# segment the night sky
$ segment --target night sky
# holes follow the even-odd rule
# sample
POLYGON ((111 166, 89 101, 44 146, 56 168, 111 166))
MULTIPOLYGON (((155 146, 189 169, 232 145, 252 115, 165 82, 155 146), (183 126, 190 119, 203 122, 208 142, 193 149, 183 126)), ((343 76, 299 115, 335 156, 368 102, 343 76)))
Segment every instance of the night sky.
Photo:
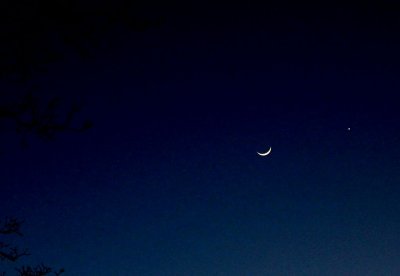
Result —
POLYGON ((54 96, 61 98, 60 115, 76 102, 82 103, 82 109, 74 118, 73 125, 79 125, 87 119, 93 121, 93 127, 83 132, 68 131, 57 134, 53 141, 45 141, 33 133, 28 136, 28 146, 20 146, 20 136, 14 131, 4 131, 11 123, 1 119, 0 192, 0 215, 22 218, 24 236, 16 241, 32 253, 18 264, 46 264, 67 269, 65 275, 379 275, 400 275, 400 95, 400 12, 391 1, 378 5, 305 6, 295 5, 198 5, 163 3, 132 4, 117 0, 109 1, 32 2, 8 3, 1 8, 1 103, 18 102, 31 90, 44 104, 54 96), (256 154, 270 147, 273 151, 265 158, 256 154))

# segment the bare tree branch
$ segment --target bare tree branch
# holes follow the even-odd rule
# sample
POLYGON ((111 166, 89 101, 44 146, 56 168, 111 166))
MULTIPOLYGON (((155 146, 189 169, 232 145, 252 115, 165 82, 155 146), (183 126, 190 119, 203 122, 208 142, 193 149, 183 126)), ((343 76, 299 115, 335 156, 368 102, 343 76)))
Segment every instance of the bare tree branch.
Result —
POLYGON ((57 271, 53 271, 52 268, 49 267, 43 264, 41 264, 35 267, 27 266, 23 266, 20 268, 15 270, 19 272, 19 276, 44 276, 49 274, 53 272, 53 274, 57 276, 61 275, 64 271, 64 269, 61 269, 57 271))
POLYGON ((22 250, 22 251, 17 248, 18 247, 11 247, 7 244, 2 243, 0 246, 0 260, 6 260, 14 262, 16 261, 23 256, 29 256, 30 254, 27 249, 22 250))
MULTIPOLYGON (((19 276, 44 276, 52 273, 56 276, 58 276, 65 272, 63 268, 56 271, 49 267, 42 264, 35 267, 29 266, 23 266, 19 268, 15 268, 19 276)), ((0 262, 5 260, 9 261, 14 262, 18 261, 21 257, 30 255, 27 249, 21 250, 16 247, 13 247, 8 243, 0 241, 0 262)), ((23 222, 15 218, 7 218, 0 223, 0 235, 9 235, 16 234, 22 236, 20 229, 23 222)), ((0 276, 6 276, 6 272, 0 272, 0 276)))
POLYGON ((52 270, 51 268, 42 264, 35 267, 35 268, 28 266, 23 266, 20 268, 15 270, 19 273, 20 276, 43 276, 49 274, 52 270))
POLYGON ((27 93, 21 102, 13 105, 0 107, 0 119, 5 119, 11 121, 15 124, 15 131, 22 136, 21 143, 24 144, 27 139, 27 135, 33 134, 44 140, 50 140, 55 138, 56 134, 67 131, 80 132, 89 129, 92 125, 91 121, 86 121, 80 126, 74 125, 74 119, 81 108, 78 104, 74 103, 66 110, 64 116, 59 115, 60 111, 66 108, 61 106, 61 101, 57 96, 47 101, 41 101, 31 93, 27 93))
POLYGON ((8 235, 11 234, 16 234, 20 236, 22 236, 20 229, 23 222, 23 221, 18 220, 15 218, 7 218, 2 222, 0 224, 0 234, 8 235))

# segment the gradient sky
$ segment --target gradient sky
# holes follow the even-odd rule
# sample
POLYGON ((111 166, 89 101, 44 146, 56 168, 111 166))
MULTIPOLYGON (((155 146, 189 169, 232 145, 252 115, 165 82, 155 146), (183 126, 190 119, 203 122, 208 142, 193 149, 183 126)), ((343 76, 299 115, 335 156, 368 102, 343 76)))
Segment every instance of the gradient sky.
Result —
MULTIPOLYGON (((12 142, 13 134, 6 134, 2 139, 0 210, 0 216, 14 215, 25 220, 22 243, 34 254, 25 260, 31 264, 43 262, 56 267, 65 267, 67 275, 398 275, 400 271, 400 209, 400 113, 396 96, 399 90, 399 17, 391 5, 381 6, 312 7, 242 6, 147 6, 139 13, 145 18, 158 19, 159 23, 143 30, 131 29, 124 20, 98 28, 96 44, 88 46, 88 54, 78 54, 63 44, 53 46, 62 53, 61 58, 45 63, 45 70, 32 69, 30 79, 16 83, 8 76, 1 79, 1 90, 22 95, 33 85, 40 96, 59 95, 68 103, 79 100, 86 104, 76 120, 91 119, 95 127, 82 134, 70 133, 60 134, 54 142, 43 142, 32 136, 29 149, 21 149, 12 142), (272 146, 272 153, 265 158, 255 154, 272 146)), ((58 35, 58 28, 49 28, 41 41, 58 35)), ((87 36, 77 37, 77 44, 87 42, 87 36)), ((108 23, 107 12, 97 17, 108 23)), ((128 9, 120 18, 125 19, 132 15, 128 9)), ((12 34, 17 27, 7 26, 12 34)), ((40 12, 30 20, 39 20, 40 12)), ((109 7, 119 7, 117 0, 109 7)), ((96 6, 87 1, 90 10, 96 6)), ((11 97, 4 92, 3 100, 11 97)), ((84 28, 90 23, 80 22, 84 28)))

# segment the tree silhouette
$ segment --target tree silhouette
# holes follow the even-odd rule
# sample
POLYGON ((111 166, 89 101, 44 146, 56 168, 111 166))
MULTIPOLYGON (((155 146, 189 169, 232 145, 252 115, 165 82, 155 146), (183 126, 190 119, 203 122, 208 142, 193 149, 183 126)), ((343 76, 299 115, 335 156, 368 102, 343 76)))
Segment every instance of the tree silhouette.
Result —
MULTIPOLYGON (((39 73, 49 70, 49 65, 61 61, 70 57, 86 59, 98 54, 101 49, 109 47, 113 43, 118 45, 118 30, 122 29, 126 32, 134 32, 143 31, 153 27, 157 27, 160 23, 159 19, 148 19, 140 15, 141 6, 140 1, 115 0, 110 3, 106 1, 50 0, 40 0, 36 1, 24 0, 11 1, 6 0, 0 4, 0 31, 2 38, 0 45, 0 84, 6 83, 27 85, 39 73)), ((4 88, 0 86, 0 134, 7 132, 18 135, 20 145, 26 147, 29 143, 29 139, 35 137, 48 141, 54 139, 58 134, 68 132, 82 132, 93 126, 91 121, 76 122, 76 117, 82 106, 76 103, 68 105, 59 97, 48 99, 38 96, 34 93, 27 93, 13 102, 7 100, 13 96, 13 92, 5 92, 4 88)), ((27 249, 22 249, 6 242, 8 236, 22 236, 21 229, 22 221, 15 218, 7 218, 0 222, 0 262, 9 262, 14 263, 25 257, 30 255, 27 249)), ((42 276, 51 274, 61 275, 65 269, 55 270, 43 264, 35 266, 20 266, 15 269, 19 276, 42 276)), ((7 272, 0 272, 0 276, 4 276, 7 272)))
MULTIPOLYGON (((11 126, 10 131, 20 136, 20 142, 22 146, 27 146, 29 137, 34 136, 47 141, 53 139, 60 133, 69 131, 72 132, 81 132, 90 128, 92 124, 88 120, 81 123, 75 123, 75 118, 81 107, 77 104, 72 104, 66 108, 61 106, 61 99, 57 97, 45 100, 36 96, 32 93, 28 93, 16 102, 0 106, 0 121, 4 120, 9 122, 11 126)), ((0 224, 0 261, 10 262, 14 263, 18 261, 22 258, 30 255, 29 250, 19 248, 5 241, 7 236, 22 236, 21 226, 23 222, 15 218, 5 218, 0 224)), ((30 276, 61 275, 64 271, 64 269, 55 270, 45 264, 41 264, 36 266, 23 266, 15 268, 15 270, 19 276, 30 276)), ((6 275, 6 272, 0 270, 0 276, 6 275)))
MULTIPOLYGON (((19 135, 21 139, 21 146, 27 146, 29 137, 35 136, 46 141, 53 139, 59 134, 67 131, 74 132, 81 132, 90 128, 92 124, 88 119, 82 123, 76 123, 75 120, 76 115, 82 107, 75 103, 66 107, 61 105, 61 99, 57 97, 53 97, 48 100, 36 96, 32 93, 28 93, 20 99, 13 103, 10 103, 0 106, 0 121, 4 120, 9 122, 11 126, 10 131, 19 135)), ((6 242, 7 236, 22 236, 21 228, 23 221, 13 218, 5 218, 0 224, 0 261, 15 263, 22 258, 30 255, 29 250, 19 248, 12 244, 6 242)), ((15 268, 15 270, 19 276, 30 276, 61 275, 64 271, 64 269, 55 270, 45 264, 41 264, 36 266, 23 266, 15 268)), ((6 272, 0 272, 0 276, 6 275, 6 272)))
MULTIPOLYGON (((4 241, 0 240, 0 261, 4 261, 17 262, 21 258, 25 256, 29 256, 30 254, 27 249, 21 249, 11 244, 3 242, 4 241)), ((15 268, 19 276, 42 276, 49 275, 51 272, 55 275, 61 275, 65 271, 63 268, 55 271, 51 267, 41 264, 34 267, 30 266, 22 266, 18 268, 15 268)), ((22 236, 21 227, 23 222, 14 218, 7 218, 0 222, 0 235, 5 236, 9 235, 13 235, 22 236)), ((0 272, 0 276, 5 276, 7 272, 0 272)))
POLYGON ((79 124, 75 124, 74 121, 77 113, 82 109, 77 103, 73 103, 66 109, 61 107, 61 99, 58 97, 54 97, 47 101, 40 99, 32 93, 28 93, 17 102, 6 105, 0 106, 0 120, 7 120, 11 127, 8 130, 19 135, 21 146, 27 146, 28 142, 28 136, 33 135, 45 140, 53 140, 57 134, 64 132, 81 132, 87 130, 92 126, 92 122, 87 120, 79 124), (65 113, 63 116, 59 113, 65 113))

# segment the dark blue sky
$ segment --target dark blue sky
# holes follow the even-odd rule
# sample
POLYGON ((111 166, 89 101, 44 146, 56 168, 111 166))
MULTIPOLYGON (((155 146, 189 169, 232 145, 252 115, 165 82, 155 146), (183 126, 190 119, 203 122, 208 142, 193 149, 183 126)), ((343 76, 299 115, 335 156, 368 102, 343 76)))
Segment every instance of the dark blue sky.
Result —
MULTIPOLYGON (((62 53, 62 58, 46 63, 44 72, 34 68, 28 81, 16 84, 8 77, 2 79, 2 90, 23 95, 31 85, 36 85, 38 96, 60 95, 67 103, 78 99, 86 103, 77 120, 92 119, 95 127, 82 134, 68 133, 59 135, 55 141, 45 143, 31 136, 31 148, 22 150, 10 143, 2 145, 1 172, 0 214, 17 216, 25 220, 23 244, 34 254, 25 260, 30 263, 44 262, 67 270, 66 275, 396 275, 400 273, 399 169, 400 139, 398 102, 399 22, 391 5, 349 7, 253 7, 227 6, 147 8, 140 13, 143 17, 160 18, 160 23, 143 30, 132 29, 125 19, 98 29, 96 44, 88 46, 90 55, 80 55, 64 45, 53 46, 62 53), (255 154, 272 146, 272 154, 264 158, 255 154)), ((45 31, 43 40, 57 36, 58 28, 45 31)), ((83 36, 76 39, 78 44, 87 42, 83 36)), ((122 20, 131 15, 129 10, 121 15, 122 20)), ((107 12, 98 16, 108 22, 107 12)), ((13 139, 12 133, 3 139, 13 139)))

